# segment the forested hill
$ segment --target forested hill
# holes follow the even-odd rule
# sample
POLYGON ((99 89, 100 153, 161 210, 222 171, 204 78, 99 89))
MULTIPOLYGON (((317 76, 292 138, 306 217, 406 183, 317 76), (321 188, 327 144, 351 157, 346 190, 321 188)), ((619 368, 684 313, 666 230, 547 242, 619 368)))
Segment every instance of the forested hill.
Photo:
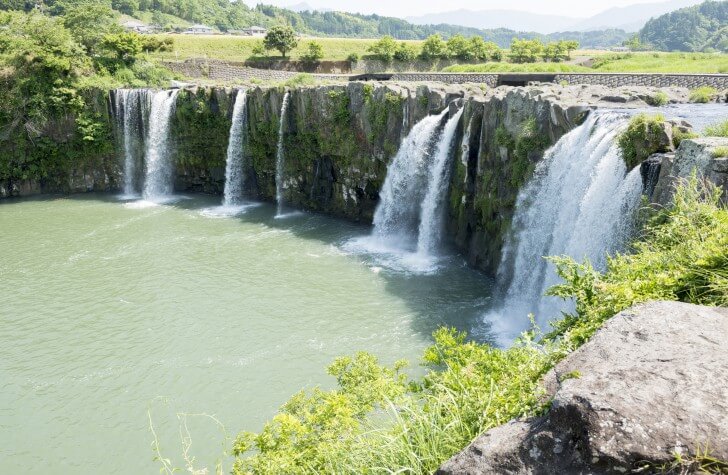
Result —
POLYGON ((699 5, 678 10, 650 20, 639 33, 639 38, 642 43, 655 49, 666 51, 710 51, 715 50, 728 52, 728 1, 707 1, 699 5))
MULTIPOLYGON (((610 30, 583 32, 568 32, 546 35, 530 32, 518 32, 507 29, 494 29, 484 30, 447 24, 431 25, 415 25, 398 18, 337 12, 303 11, 299 12, 267 5, 258 5, 252 8, 239 0, 103 0, 109 2, 114 9, 122 13, 147 20, 164 27, 174 26, 177 18, 192 23, 201 23, 224 31, 244 28, 255 25, 267 27, 282 23, 289 24, 299 33, 315 36, 373 38, 390 35, 398 39, 423 39, 433 34, 439 34, 446 38, 458 33, 467 36, 481 35, 486 41, 492 41, 503 47, 509 47, 512 37, 537 38, 547 42, 564 39, 577 40, 583 48, 605 47, 619 45, 628 37, 623 30, 610 30)), ((78 4, 82 0, 0 0, 0 9, 27 10, 34 8, 37 3, 42 3, 45 9, 52 14, 62 14, 65 4, 78 4)))

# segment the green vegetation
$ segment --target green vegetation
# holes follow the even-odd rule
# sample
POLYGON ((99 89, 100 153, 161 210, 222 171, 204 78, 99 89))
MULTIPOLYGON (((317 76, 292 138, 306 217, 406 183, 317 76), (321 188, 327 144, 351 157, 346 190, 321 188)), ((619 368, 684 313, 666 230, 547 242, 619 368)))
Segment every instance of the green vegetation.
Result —
POLYGON ((649 48, 665 51, 717 51, 728 52, 728 1, 707 1, 698 5, 681 9, 650 20, 638 34, 637 41, 649 48))
POLYGON ((274 49, 279 51, 284 58, 286 57, 286 53, 295 48, 298 44, 294 30, 289 26, 276 26, 269 29, 262 43, 266 49, 274 49))
POLYGON ((706 126, 705 133, 706 136, 717 137, 728 137, 728 120, 720 122, 707 127, 706 126))
POLYGON ((703 86, 695 89, 690 92, 690 102, 699 103, 708 103, 714 101, 716 97, 718 92, 715 88, 707 86, 703 86))
POLYGON ((618 138, 618 143, 628 169, 630 170, 645 160, 654 153, 663 152, 667 152, 669 144, 664 142, 665 134, 665 127, 672 127, 665 122, 665 117, 660 114, 653 115, 639 114, 631 119, 627 128, 618 138))
MULTIPOLYGON (((222 31, 237 30, 257 25, 269 28, 274 26, 291 25, 298 33, 311 36, 361 38, 375 38, 388 35, 400 40, 420 40, 434 34, 439 34, 446 38, 459 34, 467 36, 480 36, 486 41, 493 41, 501 47, 507 47, 513 37, 522 36, 532 39, 538 38, 544 41, 575 40, 588 47, 620 45, 628 37, 624 31, 613 29, 600 31, 555 33, 550 35, 543 35, 535 33, 520 33, 503 28, 487 30, 451 25, 415 25, 398 18, 330 11, 326 12, 312 11, 297 12, 269 5, 260 4, 251 8, 242 0, 227 1, 213 0, 105 0, 117 11, 163 28, 167 31, 182 30, 192 23, 202 23, 222 31)), ((37 2, 26 0, 0 0, 0 10, 32 10, 37 2)), ((50 12, 56 15, 65 2, 57 0, 44 0, 50 12)))
POLYGON ((694 176, 677 187, 673 204, 653 217, 645 227, 642 238, 634 243, 632 253, 609 258, 605 273, 599 273, 587 262, 580 264, 569 258, 552 258, 564 283, 551 289, 549 295, 576 298, 576 312, 555 324, 555 335, 561 335, 571 350, 584 342, 608 319, 616 313, 636 304, 652 300, 675 300, 705 305, 728 306, 728 210, 720 203, 721 189, 707 182, 701 182, 694 176))
POLYGON ((306 52, 300 58, 305 62, 314 63, 320 61, 324 57, 323 48, 319 42, 313 41, 308 42, 306 48, 306 52))
POLYGON ((667 105, 669 101, 669 97, 665 92, 661 91, 657 91, 646 99, 646 101, 649 105, 657 107, 667 105))
POLYGON ((34 180, 58 180, 57 186, 62 187, 62 179, 71 168, 80 169, 85 164, 113 154, 113 143, 105 100, 105 91, 113 87, 155 85, 168 81, 170 74, 146 60, 142 51, 167 47, 168 43, 123 32, 115 20, 116 14, 107 4, 90 0, 85 2, 56 3, 55 8, 62 9, 64 17, 50 17, 40 13, 0 12, 0 127, 3 131, 0 144, 4 152, 0 158, 0 181, 34 180))
MULTIPOLYGON (((327 370, 336 378, 338 388, 327 391, 320 389, 297 393, 259 433, 241 432, 233 447, 237 459, 232 473, 431 473, 443 462, 484 431, 514 418, 540 414, 548 408, 539 385, 540 378, 559 360, 585 342, 611 316, 635 304, 655 299, 674 300, 711 305, 728 305, 728 211, 719 204, 720 190, 693 178, 677 188, 674 205, 657 212, 647 223, 643 236, 633 244, 634 253, 610 257, 605 273, 596 272, 589 263, 579 264, 568 258, 553 258, 564 283, 549 290, 550 295, 576 299, 576 311, 555 325, 556 330, 536 343, 537 332, 526 332, 519 342, 506 351, 466 340, 465 335, 446 328, 434 333, 434 345, 425 352, 423 362, 428 371, 423 377, 409 379, 403 372, 405 362, 383 367, 372 354, 362 353, 338 359, 327 370)), ((573 372, 565 377, 578 378, 580 374, 573 372)))
POLYGON ((714 158, 723 158, 728 157, 728 147, 724 146, 722 146, 714 149, 712 154, 714 158))

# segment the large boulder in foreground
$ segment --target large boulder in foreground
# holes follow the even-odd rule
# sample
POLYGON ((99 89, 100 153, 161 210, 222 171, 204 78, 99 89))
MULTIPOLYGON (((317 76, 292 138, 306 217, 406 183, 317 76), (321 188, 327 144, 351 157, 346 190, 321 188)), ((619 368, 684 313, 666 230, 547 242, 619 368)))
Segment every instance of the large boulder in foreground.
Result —
POLYGON ((439 474, 491 474, 514 473, 544 474, 595 473, 624 473, 649 464, 653 467, 674 461, 676 452, 686 455, 708 448, 713 456, 728 461, 728 309, 704 307, 675 302, 652 302, 624 311, 614 317, 588 342, 561 362, 546 378, 546 385, 553 395, 553 405, 545 416, 527 421, 514 421, 486 432, 440 468, 439 474))

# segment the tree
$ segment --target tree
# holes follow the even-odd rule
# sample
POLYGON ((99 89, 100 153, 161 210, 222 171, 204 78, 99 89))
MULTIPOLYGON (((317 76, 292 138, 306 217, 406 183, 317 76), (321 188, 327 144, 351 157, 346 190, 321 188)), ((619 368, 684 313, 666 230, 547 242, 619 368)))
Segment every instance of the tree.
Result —
POLYGON ((472 59, 486 61, 500 61, 502 58, 502 52, 496 43, 492 42, 485 42, 481 36, 474 36, 469 39, 470 45, 470 50, 472 55, 472 59))
POLYGON ((102 46, 115 54, 118 60, 128 64, 133 63, 144 47, 144 42, 139 34, 132 32, 124 32, 116 34, 110 34, 105 36, 102 42, 102 46))
POLYGON ((418 53, 416 49, 413 45, 404 42, 400 42, 394 54, 394 59, 401 62, 410 62, 416 59, 418 53))
POLYGON ((536 39, 531 40, 514 38, 512 41, 509 55, 512 61, 516 63, 529 63, 536 62, 543 55, 544 49, 544 45, 540 40, 536 39))
POLYGON ((315 63, 321 60, 324 56, 323 50, 323 46, 318 42, 314 41, 310 41, 307 45, 306 50, 302 56, 301 54, 301 59, 306 62, 315 63))
POLYGON ((134 14, 139 8, 139 0, 112 0, 112 7, 116 10, 120 11, 120 12, 125 14, 130 15, 134 14))
POLYGON ((106 35, 119 33, 123 30, 116 20, 117 14, 113 11, 110 4, 100 1, 93 0, 89 1, 84 1, 71 5, 66 3, 64 14, 62 18, 63 25, 67 28, 78 42, 86 48, 87 52, 91 55, 96 54, 103 40, 106 35))
POLYGON ((445 42, 439 34, 435 34, 428 37, 423 43, 420 55, 423 60, 430 60, 447 57, 447 46, 445 42))
POLYGON ((274 49, 279 51, 285 59, 287 53, 296 47, 298 43, 294 30, 289 26, 275 26, 269 29, 263 41, 266 49, 274 49))
POLYGON ((453 36, 448 40, 446 45, 449 56, 464 61, 468 61, 474 59, 474 55, 472 49, 472 43, 467 40, 462 35, 458 34, 453 36))
POLYGON ((266 56, 267 52, 267 50, 263 41, 258 41, 253 45, 252 50, 252 56, 255 57, 262 57, 266 56))
POLYGON ((372 45, 367 49, 375 58, 385 62, 388 62, 392 60, 397 50, 397 44, 392 36, 386 35, 372 45))

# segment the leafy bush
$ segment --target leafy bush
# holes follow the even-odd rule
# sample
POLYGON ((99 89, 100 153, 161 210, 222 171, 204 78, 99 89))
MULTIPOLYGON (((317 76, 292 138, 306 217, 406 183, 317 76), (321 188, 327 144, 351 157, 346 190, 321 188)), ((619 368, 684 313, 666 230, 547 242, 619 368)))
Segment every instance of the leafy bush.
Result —
POLYGON ((307 44, 305 52, 301 55, 301 58, 304 62, 315 63, 321 60, 324 56, 323 49, 322 45, 318 42, 314 41, 311 41, 307 44))
POLYGON ((416 59, 418 53, 416 47, 404 42, 400 42, 394 54, 394 59, 401 62, 410 62, 416 59))
POLYGON ((472 55, 472 59, 486 61, 502 61, 502 52, 498 45, 492 41, 486 42, 479 36, 472 36, 469 41, 469 47, 472 55))
POLYGON ((552 42, 545 45, 542 55, 544 60, 555 62, 560 62, 569 59, 572 51, 578 49, 579 45, 578 41, 573 41, 561 40, 563 41, 552 42))
POLYGON ((544 52, 544 45, 540 40, 536 39, 531 40, 514 38, 511 44, 509 56, 514 63, 533 63, 543 56, 544 52))
POLYGON ((387 62, 391 61, 394 57, 395 53, 397 50, 397 44, 393 37, 386 35, 368 48, 368 52, 370 52, 374 58, 387 62))
POLYGON ((439 34, 434 34, 425 39, 422 45, 420 56, 423 60, 431 61, 433 60, 447 57, 447 45, 446 43, 439 34))
POLYGON ((718 92, 715 88, 707 86, 703 86, 695 89, 690 92, 689 101, 695 103, 708 103, 713 101, 718 92))
POLYGON ((712 137, 728 137, 728 120, 708 126, 705 130, 705 135, 712 137))
POLYGON ((359 54, 355 52, 351 52, 347 57, 347 61, 348 61, 353 64, 355 64, 359 62, 360 58, 359 54))

